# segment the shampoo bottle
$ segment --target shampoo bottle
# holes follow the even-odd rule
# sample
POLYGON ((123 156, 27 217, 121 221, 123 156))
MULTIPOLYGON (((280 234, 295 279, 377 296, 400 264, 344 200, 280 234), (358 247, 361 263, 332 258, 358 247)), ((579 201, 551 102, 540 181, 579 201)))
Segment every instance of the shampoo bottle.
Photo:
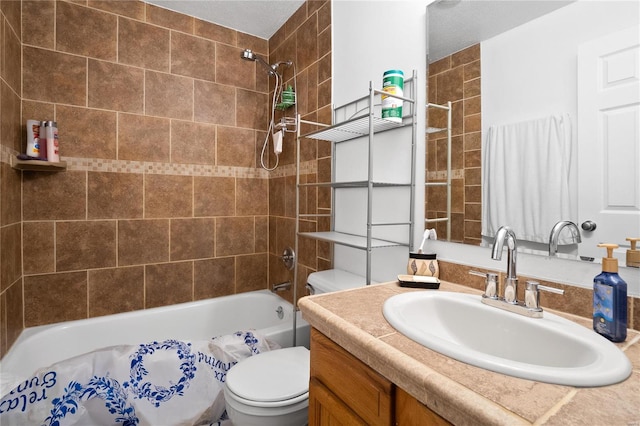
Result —
POLYGON ((618 274, 618 261, 613 256, 613 250, 619 246, 616 244, 598 244, 598 247, 604 247, 607 251, 607 257, 603 258, 602 263, 602 272, 594 278, 593 297, 593 327, 595 331, 613 342, 621 342, 626 339, 627 321, 627 285, 618 274))
MULTIPOLYGON (((44 135, 46 139, 47 153, 47 160, 50 162, 60 162, 59 151, 59 147, 58 134, 57 123, 53 121, 45 121, 44 128, 44 135)), ((41 126, 41 134, 43 129, 41 126)))

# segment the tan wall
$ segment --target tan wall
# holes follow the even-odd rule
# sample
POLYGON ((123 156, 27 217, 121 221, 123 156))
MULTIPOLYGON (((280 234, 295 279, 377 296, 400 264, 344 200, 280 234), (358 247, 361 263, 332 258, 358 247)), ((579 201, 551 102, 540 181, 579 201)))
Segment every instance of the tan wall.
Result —
MULTIPOLYGON (((19 174, 8 167, 6 156, 2 164, 2 326, 3 354, 14 340, 20 328, 158 306, 269 287, 269 265, 286 239, 278 237, 278 221, 290 222, 290 210, 281 210, 280 204, 290 204, 292 186, 272 194, 279 178, 291 182, 293 139, 286 141, 284 165, 271 175, 259 167, 259 156, 268 120, 270 79, 263 69, 240 59, 240 52, 247 47, 266 58, 280 54, 292 55, 298 66, 301 113, 317 117, 321 107, 330 105, 330 68, 330 3, 311 1, 304 5, 284 27, 269 41, 136 1, 22 1, 3 1, 3 28, 22 9, 22 71, 12 78, 5 78, 3 61, 3 119, 16 135, 11 143, 1 138, 5 151, 21 151, 20 123, 29 118, 56 120, 60 129, 61 158, 69 164, 66 173, 22 172, 22 217, 4 219, 5 198, 20 196, 19 174), (5 116, 5 99, 14 103, 12 117, 5 116), (5 95, 5 86, 16 80, 12 98, 5 95), (24 79, 20 112, 19 74, 24 79), (317 36, 324 31, 324 42, 317 36)), ((306 157, 308 169, 314 169, 316 152, 306 157)))
MULTIPOLYGON (((477 44, 429 65, 428 87, 428 103, 444 104, 448 101, 452 101, 452 204, 451 240, 477 245, 481 240, 481 136, 480 45, 477 44)), ((427 138, 426 181, 434 182, 446 181, 447 158, 446 153, 446 133, 433 133, 427 138)), ((446 187, 427 187, 425 195, 425 210, 427 218, 437 218, 446 217, 446 187)), ((428 109, 428 126, 440 128, 446 127, 446 116, 443 111, 428 109)), ((440 240, 446 238, 446 225, 444 221, 434 224, 426 224, 427 228, 436 228, 440 240)))

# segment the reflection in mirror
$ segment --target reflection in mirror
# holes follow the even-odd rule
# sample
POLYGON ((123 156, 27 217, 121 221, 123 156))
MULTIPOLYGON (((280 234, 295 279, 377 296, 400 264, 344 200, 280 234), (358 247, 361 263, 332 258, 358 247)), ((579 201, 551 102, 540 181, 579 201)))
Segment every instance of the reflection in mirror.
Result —
POLYGON ((619 256, 622 260, 629 245, 625 237, 640 237, 640 185, 635 171, 640 167, 638 131, 626 131, 639 128, 638 99, 624 98, 625 109, 609 105, 606 113, 599 112, 604 106, 589 103, 593 92, 594 70, 584 70, 585 54, 611 35, 630 28, 637 47, 622 50, 633 52, 608 63, 610 71, 617 65, 610 86, 623 87, 626 94, 640 91, 629 84, 639 80, 628 65, 638 58, 637 48, 640 3, 636 1, 443 1, 429 4, 428 121, 425 200, 426 228, 435 228, 439 239, 477 245, 488 245, 498 226, 507 225, 513 227, 525 252, 548 255, 550 231, 557 222, 569 220, 580 226, 589 220, 598 224, 594 232, 581 229, 582 243, 578 244, 567 226, 560 232, 558 250, 560 258, 601 257, 592 251, 601 240, 621 245, 619 256), (589 179, 580 174, 581 163, 593 175, 595 166, 617 171, 615 176, 602 170, 596 182, 583 189, 580 184, 589 179), (597 128, 585 132, 584 120, 606 122, 609 133, 597 128), (447 132, 447 111, 438 107, 451 102, 451 127, 447 132), (606 181, 610 185, 598 193, 593 189, 606 181), (608 210, 608 216, 599 214, 600 210, 608 210), (604 138, 596 138, 591 134, 604 134, 604 138), (451 165, 448 173, 448 152, 451 165))

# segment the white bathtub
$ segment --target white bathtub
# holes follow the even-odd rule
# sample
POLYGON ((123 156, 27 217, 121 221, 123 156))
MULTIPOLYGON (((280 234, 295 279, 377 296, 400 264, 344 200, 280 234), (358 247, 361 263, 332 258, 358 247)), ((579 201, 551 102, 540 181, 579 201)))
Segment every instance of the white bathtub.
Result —
MULTIPOLYGON (((289 302, 267 290, 251 292, 168 306, 29 328, 25 329, 9 351, 0 362, 0 396, 4 394, 37 370, 68 358, 105 347, 123 344, 132 344, 169 339, 188 340, 207 340, 213 337, 232 333, 236 331, 254 329, 284 347, 293 346, 293 309, 289 302), (278 315, 279 310, 285 315, 278 315)), ((296 345, 309 347, 309 326, 298 311, 296 319, 297 328, 296 345)))

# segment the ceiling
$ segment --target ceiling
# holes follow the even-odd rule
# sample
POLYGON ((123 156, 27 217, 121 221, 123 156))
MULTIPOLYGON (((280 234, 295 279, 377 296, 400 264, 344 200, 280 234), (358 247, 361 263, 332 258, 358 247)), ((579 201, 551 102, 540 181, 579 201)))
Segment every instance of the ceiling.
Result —
POLYGON ((433 62, 460 50, 490 38, 571 3, 575 0, 457 0, 435 0, 429 7, 429 62, 433 62))
MULTIPOLYGON (((429 58, 431 62, 498 34, 570 3, 575 0, 409 0, 424 2, 425 6, 429 5, 429 58)), ((306 0, 145 0, 146 2, 268 40, 294 13, 306 0)), ((370 1, 386 1, 391 2, 400 0, 358 0, 363 2, 370 1)))
POLYGON ((269 39, 293 14, 304 2, 304 0, 144 0, 148 3, 188 15, 229 28, 265 39, 269 39))

